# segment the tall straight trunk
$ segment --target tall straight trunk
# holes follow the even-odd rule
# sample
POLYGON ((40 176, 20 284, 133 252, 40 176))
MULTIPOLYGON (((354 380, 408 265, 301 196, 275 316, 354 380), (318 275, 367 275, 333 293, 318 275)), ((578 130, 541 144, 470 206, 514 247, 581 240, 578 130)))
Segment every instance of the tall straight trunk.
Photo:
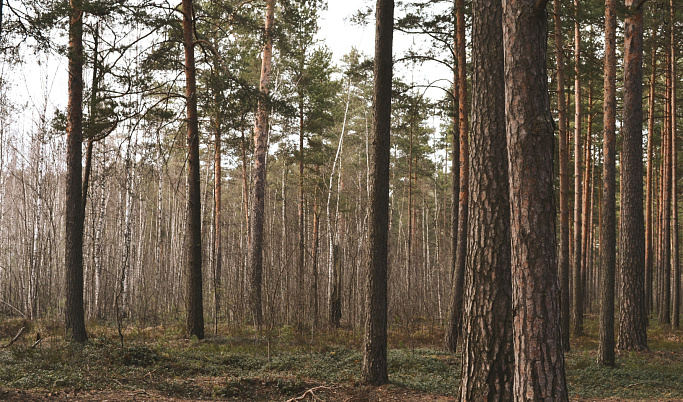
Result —
POLYGON ((517 401, 528 400, 547 400, 568 401, 560 328, 559 293, 556 268, 555 208, 553 190, 553 164, 554 144, 553 125, 550 108, 546 70, 548 26, 545 2, 533 0, 503 0, 503 34, 505 61, 505 112, 509 167, 510 199, 513 331, 514 357, 515 355, 513 399, 517 401))
POLYGON ((645 223, 646 227, 645 240, 645 288, 646 310, 648 312, 652 310, 653 304, 653 246, 653 193, 654 189, 653 184, 653 164, 654 160, 653 156, 654 146, 654 108, 655 104, 654 99, 655 94, 657 41, 653 37, 652 44, 651 73, 649 87, 648 114, 647 170, 646 177, 646 202, 645 223))
POLYGON ((677 146, 677 127, 676 112, 677 108, 676 99, 676 85, 677 81, 676 70, 676 42, 674 26, 675 18, 674 0, 670 0, 670 22, 672 25, 670 32, 671 74, 672 78, 671 91, 671 108, 672 112, 671 119, 672 145, 672 167, 673 175, 672 184, 673 220, 673 279, 674 277, 672 300, 673 307, 672 314, 672 322, 673 328, 679 328, 680 324, 680 304, 681 274, 679 256, 678 218, 677 185, 677 157, 678 153, 677 146))
MULTIPOLYGON (((671 98, 671 86, 672 82, 671 71, 671 48, 670 44, 666 46, 665 91, 665 114, 664 135, 666 139, 666 148, 662 150, 665 163, 664 183, 662 188, 663 194, 663 227, 662 231, 663 235, 663 247, 662 258, 660 262, 661 286, 662 289, 659 310, 659 324, 671 324, 671 319, 670 315, 671 293, 671 213, 672 179, 672 139, 673 135, 671 128, 672 117, 671 98)), ((672 26, 668 26, 668 31, 672 30, 672 26)))
POLYGON ((351 80, 349 76, 347 90, 347 98, 342 128, 330 178, 327 197, 326 212, 329 243, 328 280, 328 322, 332 328, 338 328, 340 324, 341 314, 341 293, 340 270, 341 264, 340 259, 339 246, 341 233, 341 219, 339 215, 339 206, 340 194, 342 186, 342 178, 341 155, 343 147, 343 138, 345 133, 350 102, 351 90, 351 80), (338 163, 340 164, 339 169, 337 199, 335 218, 336 222, 335 229, 333 232, 330 207, 335 169, 338 163))
POLYGON ((65 314, 66 336, 69 340, 81 343, 87 341, 83 301, 83 238, 84 220, 82 204, 82 117, 83 83, 82 73, 83 65, 83 45, 82 41, 83 25, 83 19, 82 0, 70 0, 69 28, 68 67, 69 72, 67 118, 67 170, 66 181, 65 220, 65 283, 66 295, 65 314))
POLYGON ((364 382, 375 385, 387 384, 388 380, 387 357, 387 280, 388 258, 389 200, 390 127, 391 111, 393 22, 394 0, 376 0, 376 24, 372 126, 372 144, 369 156, 370 164, 370 182, 368 238, 366 308, 364 351, 362 374, 364 382))
POLYGON ((221 282, 222 270, 222 235, 221 204, 222 184, 221 153, 221 134, 219 120, 214 121, 215 129, 214 146, 214 192, 213 253, 213 271, 214 293, 214 332, 217 334, 222 292, 221 282))
POLYGON ((104 247, 102 243, 102 239, 104 228, 104 222, 106 210, 106 203, 105 180, 104 171, 105 163, 102 159, 100 166, 99 190, 100 194, 100 198, 98 206, 98 221, 95 233, 94 246, 95 247, 94 254, 94 304, 93 308, 95 318, 102 318, 101 301, 101 292, 103 265, 102 263, 103 257, 104 247))
POLYGON ((474 0, 473 5, 473 25, 472 38, 473 44, 472 111, 472 152, 470 156, 471 180, 471 199, 468 229, 468 249, 466 265, 465 296, 463 323, 463 344, 461 380, 459 394, 462 401, 495 400, 506 401, 512 399, 513 375, 512 320, 512 294, 510 248, 510 213, 508 171, 505 124, 505 87, 502 18, 502 2, 489 2, 485 0, 474 0))
POLYGON ((622 138, 622 158, 621 165, 623 173, 621 185, 623 197, 621 201, 621 232, 629 234, 620 236, 620 269, 621 279, 620 324, 618 348, 622 350, 640 350, 647 349, 647 336, 646 331, 647 321, 644 290, 644 256, 645 238, 644 234, 642 164, 642 75, 643 35, 643 11, 634 0, 625 0, 628 11, 624 29, 625 42, 624 51, 624 92, 622 138))
POLYGON ((558 111, 559 145, 560 208, 560 232, 559 265, 558 269, 560 282, 560 302, 563 350, 570 351, 570 323, 569 302, 570 298, 569 285, 569 174, 568 166, 569 152, 567 145, 567 106, 564 89, 565 85, 564 64, 564 41, 561 26, 561 4, 559 0, 554 0, 555 48, 555 54, 557 65, 557 91, 558 111))
MULTIPOLYGON (((459 204, 460 160, 459 121, 458 111, 459 109, 459 93, 457 61, 457 54, 454 53, 457 48, 457 30, 454 26, 453 49, 454 49, 453 60, 453 85, 452 89, 453 103, 452 118, 453 132, 451 146, 452 161, 451 162, 451 180, 452 201, 451 210, 451 258, 450 263, 451 269, 451 281, 455 280, 457 260, 457 243, 459 204)), ((453 13, 453 20, 456 21, 456 9, 454 0, 453 13)))
POLYGON ((587 122, 584 149, 584 164, 582 214, 582 241, 581 239, 582 251, 581 278, 580 297, 583 310, 585 314, 586 307, 589 303, 587 285, 587 280, 590 255, 590 234, 592 230, 592 221, 591 219, 592 205, 592 130, 593 116, 592 112, 593 102, 593 96, 591 83, 589 80, 588 85, 588 105, 586 117, 587 122))
POLYGON ((263 236, 266 169, 266 163, 268 128, 268 100, 272 53, 274 12, 274 0, 267 0, 266 4, 265 27, 265 43, 263 49, 258 106, 253 138, 255 147, 254 156, 252 195, 252 201, 250 218, 251 222, 251 236, 249 250, 249 275, 250 283, 249 302, 255 329, 260 330, 263 324, 262 302, 261 298, 263 267, 263 236))
MULTIPOLYGON (((406 261, 406 283, 405 304, 409 309, 412 305, 411 300, 411 275, 413 260, 412 262, 414 242, 414 215, 415 217, 413 206, 413 153, 413 132, 412 121, 411 123, 409 133, 409 151, 407 156, 408 158, 408 226, 407 245, 406 252, 407 256, 406 261)), ((413 310, 408 314, 414 314, 413 310)))
POLYGON ((614 344, 615 269, 616 263, 616 200, 615 187, 616 175, 615 171, 616 143, 615 133, 616 129, 616 0, 605 0, 605 40, 604 85, 603 124, 604 129, 603 152, 603 187, 600 229, 600 266, 601 270, 600 291, 601 297, 598 363, 607 366, 615 366, 614 344))
POLYGON ((90 130, 86 148, 86 156, 82 189, 82 203, 83 215, 85 215, 92 163, 93 142, 94 140, 93 136, 95 133, 91 130, 93 130, 98 101, 97 97, 99 88, 98 61, 99 33, 99 23, 97 23, 95 28, 93 56, 93 66, 90 109, 88 121, 90 130))
POLYGON ((299 251, 298 256, 297 295, 297 323, 300 327, 303 323, 305 307, 305 299, 306 293, 304 288, 305 248, 304 204, 305 199, 304 196, 304 109, 303 98, 300 94, 299 105, 299 192, 298 215, 298 247, 299 251))
POLYGON ((187 186, 188 190, 187 205, 186 263, 187 275, 187 297, 186 301, 187 315, 187 334, 203 340, 204 330, 202 283, 201 215, 201 200, 198 117, 197 112, 197 95, 195 70, 193 5, 192 0, 182 0, 183 18, 183 33, 185 54, 186 97, 187 107, 187 126, 188 164, 187 186))
POLYGON ((318 268, 319 240, 319 220, 320 210, 319 203, 320 203, 318 191, 317 190, 314 197, 313 218, 313 224, 312 241, 313 241, 311 257, 312 261, 312 277, 313 281, 312 286, 312 293, 311 297, 313 316, 312 329, 317 330, 319 322, 319 308, 318 285, 318 279, 319 275, 318 268))
POLYGON ((575 162, 574 169, 575 174, 574 227, 574 248, 572 288, 572 303, 573 333, 576 335, 583 335, 583 301, 581 296, 582 246, 582 180, 582 172, 581 168, 582 162, 581 137, 581 93, 580 70, 580 28, 578 20, 578 0, 574 0, 575 21, 574 26, 574 56, 575 72, 574 95, 575 112, 574 115, 574 139, 575 149, 574 158, 575 162))
POLYGON ((446 346, 450 351, 455 351, 460 333, 463 310, 463 300, 465 269, 468 203, 469 168, 468 139, 467 83, 466 70, 466 43, 464 13, 464 0, 456 0, 457 37, 456 56, 457 54, 458 80, 459 144, 460 148, 459 153, 460 162, 459 173, 459 196, 457 242, 456 246, 455 269, 450 317, 445 340, 446 346))
MULTIPOLYGON (((672 142, 672 138, 670 128, 670 124, 666 124, 663 134, 663 138, 662 157, 663 161, 662 192, 662 226, 661 230, 662 236, 662 246, 661 258, 659 262, 659 270, 661 277, 661 294, 658 320, 660 325, 667 325, 671 323, 670 318, 670 305, 671 297, 670 286, 671 264, 671 202, 672 188, 671 184, 672 172, 671 168, 672 152, 671 146, 672 142)), ((666 100, 666 113, 665 118, 669 120, 671 115, 669 94, 670 84, 670 75, 668 66, 667 65, 666 82, 666 87, 667 91, 666 100)))

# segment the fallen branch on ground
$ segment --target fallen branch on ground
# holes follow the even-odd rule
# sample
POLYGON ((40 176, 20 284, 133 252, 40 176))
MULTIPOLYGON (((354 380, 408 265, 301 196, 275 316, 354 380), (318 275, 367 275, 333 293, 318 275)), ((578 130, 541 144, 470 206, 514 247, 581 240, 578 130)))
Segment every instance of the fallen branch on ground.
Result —
POLYGON ((303 400, 307 397, 306 396, 310 394, 313 398, 315 400, 321 400, 315 395, 315 391, 322 390, 320 389, 328 390, 332 390, 332 388, 322 385, 310 389, 304 392, 301 396, 292 398, 286 401, 287 402, 291 402, 303 400))
POLYGON ((18 340, 23 333, 25 329, 25 327, 22 327, 11 341, 6 345, 1 348, 8 348, 14 343, 18 340))

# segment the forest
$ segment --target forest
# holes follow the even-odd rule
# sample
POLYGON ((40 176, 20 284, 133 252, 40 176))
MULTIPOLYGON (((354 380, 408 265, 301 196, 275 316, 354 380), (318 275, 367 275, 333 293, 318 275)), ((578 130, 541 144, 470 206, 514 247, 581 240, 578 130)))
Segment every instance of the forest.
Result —
POLYGON ((340 56, 321 33, 330 16, 324 0, 0 0, 0 400, 239 400, 454 401, 683 400, 683 332, 680 328, 681 286, 677 135, 683 114, 680 85, 682 16, 676 0, 492 0, 363 0, 347 15, 334 15, 346 27, 333 34, 338 40, 358 28, 374 36, 374 53, 355 48, 340 56))

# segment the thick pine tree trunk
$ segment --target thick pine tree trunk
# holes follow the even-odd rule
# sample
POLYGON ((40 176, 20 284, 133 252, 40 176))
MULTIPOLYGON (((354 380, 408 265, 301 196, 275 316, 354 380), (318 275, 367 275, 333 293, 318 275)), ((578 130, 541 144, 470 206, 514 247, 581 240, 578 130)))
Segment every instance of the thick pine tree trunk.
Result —
POLYGON ((389 200, 390 125, 391 111, 393 19, 394 7, 394 0, 376 0, 376 23, 373 100, 372 133, 372 144, 370 152, 370 189, 368 233, 368 251, 365 331, 362 375, 365 382, 374 385, 380 385, 388 383, 387 356, 387 280, 388 258, 389 200))
POLYGON ((468 138, 467 84, 466 69, 466 46, 464 12, 464 0, 456 0, 457 38, 457 45, 456 50, 458 69, 458 80, 459 148, 460 165, 459 170, 459 195, 457 241, 455 252, 455 279, 454 277, 450 316, 445 339, 446 347, 451 351, 455 351, 460 333, 463 310, 463 300, 465 269, 468 204, 469 169, 468 138))
POLYGON ((72 341, 79 342, 85 342, 87 338, 85 323, 83 300, 83 245, 84 211, 82 205, 82 117, 83 83, 82 73, 83 65, 83 45, 82 41, 83 25, 83 19, 82 0, 70 0, 68 66, 69 74, 67 116, 67 167, 66 188, 65 231, 65 282, 66 296, 65 313, 66 337, 72 341))
POLYGON ((614 347, 614 325, 616 246, 616 218, 615 175, 616 139, 615 135, 616 127, 616 0, 605 0, 605 46, 603 123, 604 129, 603 152, 603 187, 601 221, 600 225, 601 231, 600 263, 601 271, 600 291, 601 297, 598 363, 607 366, 614 366, 615 362, 614 347))
POLYGON ((265 28, 265 43, 263 49, 258 105, 254 134, 254 144, 255 148, 254 157, 251 214, 250 212, 251 229, 248 266, 250 283, 249 302, 255 329, 260 330, 263 324, 262 302, 261 298, 263 269, 263 231, 265 208, 265 191, 268 124, 268 102, 269 84, 271 73, 271 67, 273 36, 274 8, 274 0, 267 0, 266 5, 265 28))
POLYGON ((629 234, 620 236, 620 265, 621 281, 620 324, 618 348, 622 350, 647 350, 647 338, 646 329, 647 323, 644 284, 644 258, 645 238, 644 234, 642 164, 642 75, 643 37, 643 12, 640 8, 634 9, 635 0, 626 0, 628 14, 624 29, 625 42, 624 51, 624 96, 622 138, 622 178, 621 187, 623 196, 621 200, 621 232, 629 234))
POLYGON ((474 66, 472 84, 472 152, 470 156, 471 192, 466 269, 464 314, 463 319, 463 347, 461 380, 459 394, 462 401, 511 401, 513 376, 512 319, 511 301, 512 295, 510 249, 510 215, 507 150, 505 124, 505 85, 502 35, 502 3, 475 0, 473 4, 473 62, 474 66))
POLYGON ((555 53, 557 65, 557 86, 559 142, 559 166, 560 188, 560 231, 559 264, 558 270, 560 279, 560 302, 563 350, 570 351, 569 335, 570 331, 570 315, 569 308, 570 304, 569 277, 569 174, 568 166, 569 152, 567 145, 567 105, 565 96, 564 53, 563 36, 561 28, 561 5, 560 0, 554 0, 555 46, 555 53))
POLYGON ((503 30, 505 61, 505 94, 511 213, 511 244, 513 311, 513 340, 515 361, 513 399, 517 401, 528 400, 547 400, 568 401, 560 328, 559 293, 556 271, 555 211, 553 185, 553 160, 554 146, 553 123, 550 111, 546 65, 548 33, 546 3, 533 0, 503 0, 503 30))
POLYGON ((187 119, 188 169, 187 184, 188 188, 187 207, 186 263, 187 275, 187 297, 186 301, 187 313, 187 334, 203 340, 204 334, 204 329, 202 283, 201 215, 201 209, 200 200, 201 196, 200 179, 199 138, 197 107, 197 95, 195 69, 193 7, 192 0, 183 0, 183 31, 185 54, 186 95, 187 109, 187 119))

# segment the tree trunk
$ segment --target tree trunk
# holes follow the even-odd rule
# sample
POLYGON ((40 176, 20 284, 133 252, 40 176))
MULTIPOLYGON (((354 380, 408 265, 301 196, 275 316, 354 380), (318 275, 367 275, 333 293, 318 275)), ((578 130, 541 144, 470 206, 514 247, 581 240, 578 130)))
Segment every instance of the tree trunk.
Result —
POLYGON ((603 152, 603 187, 601 220, 600 249, 601 282, 600 287, 601 300, 598 363, 607 366, 614 366, 615 362, 614 347, 614 303, 616 252, 616 221, 615 172, 616 140, 615 136, 616 126, 616 0, 605 0, 605 46, 603 123, 604 129, 603 152))
POLYGON ((374 385, 380 385, 388 383, 387 356, 387 284, 388 250, 390 131, 392 75, 392 47, 394 0, 377 0, 376 13, 376 24, 373 101, 372 132, 373 139, 370 155, 370 197, 368 233, 367 285, 364 353, 362 375, 365 382, 374 385))
POLYGON ((214 200, 213 245, 213 271, 214 293, 214 333, 217 334, 222 292, 221 282, 222 270, 222 235, 221 204, 222 182, 221 155, 221 140, 220 123, 217 119, 214 123, 215 128, 214 169, 214 200))
POLYGON ((249 249, 249 271, 250 284, 249 303, 255 328, 259 331, 263 324, 261 295, 263 268, 263 238, 265 185, 266 175, 266 163, 268 128, 268 99, 272 52, 274 11, 274 0, 267 0, 265 22, 265 43, 263 49, 258 105, 254 134, 254 167, 252 191, 251 220, 251 241, 249 249))
POLYGON ((200 339, 204 339, 204 327, 202 289, 202 260, 201 237, 201 202, 199 144, 199 136, 197 110, 197 99, 196 78, 195 74, 193 5, 191 0, 182 0, 183 16, 183 31, 185 54, 186 93, 187 111, 188 174, 187 179, 188 192, 187 203, 186 267, 187 271, 187 297, 186 301, 187 315, 187 336, 195 336, 200 339))
MULTIPOLYGON (((671 200, 672 190, 671 181, 672 173, 671 168, 672 152, 671 148, 672 138, 670 128, 670 124, 666 124, 663 133, 663 137, 662 158, 663 162, 662 191, 662 226, 661 230, 662 236, 662 247, 661 258, 659 262, 659 269, 661 277, 661 295, 658 320, 660 325, 667 325, 671 323, 670 318, 670 303, 671 297, 670 286, 671 264, 671 200)), ((670 100, 668 92, 666 98, 666 110, 665 119, 670 119, 670 100)), ((667 93, 670 87, 670 78, 669 69, 667 65, 666 82, 667 93)))
POLYGON ((342 186, 342 176, 341 155, 343 147, 343 140, 346 128, 351 92, 351 79, 349 76, 347 90, 347 98, 342 128, 329 182, 326 210, 329 241, 328 289, 328 322, 332 328, 338 328, 340 324, 341 314, 341 292, 340 271, 341 265, 339 249, 341 220, 339 214, 339 208, 340 194, 342 186), (339 163, 339 167, 337 199, 335 218, 336 221, 335 230, 332 229, 331 214, 330 207, 333 184, 333 180, 337 163, 339 163))
POLYGON ((621 281, 620 324, 618 348, 622 350, 647 350, 647 339, 646 328, 647 322, 644 293, 644 250, 645 244, 643 208, 642 157, 642 68, 643 42, 643 12, 641 8, 633 9, 635 0, 626 0, 626 5, 629 9, 624 29, 625 40, 624 55, 624 92, 622 138, 622 180, 621 185, 623 197, 621 201, 621 232, 629 234, 620 236, 620 265, 621 281))
POLYGON ((300 330, 303 322, 305 307, 305 300, 306 292, 304 288, 305 266, 305 237, 304 214, 304 121, 303 97, 300 95, 299 104, 299 193, 298 216, 299 222, 298 229, 298 245, 299 251, 298 255, 297 296, 297 323, 300 330))
POLYGON ((455 275, 453 286, 452 299, 450 317, 445 340, 446 346, 452 353, 456 350, 458 338, 460 334, 463 309, 463 300, 465 269, 468 203, 468 170, 469 157, 468 152, 468 122, 467 99, 466 54, 464 10, 464 0, 456 0, 457 38, 456 52, 458 64, 458 78, 459 144, 460 148, 459 153, 460 162, 459 173, 459 196, 457 242, 455 252, 455 275))
POLYGON ((561 321, 563 348, 566 352, 570 350, 570 323, 569 302, 570 298, 569 285, 569 175, 568 167, 569 151, 567 144, 567 107, 564 88, 565 84, 564 67, 564 53, 563 36, 561 28, 561 4, 559 0, 554 0, 555 46, 555 54, 557 65, 557 87, 559 142, 559 165, 560 187, 560 233, 559 264, 561 321))
POLYGON ((654 146, 654 108, 655 104, 654 100, 656 76, 656 65, 657 41, 653 38, 651 51, 652 55, 651 64, 651 70, 649 94, 648 107, 648 134, 647 157, 646 196, 646 208, 645 223, 646 227, 645 240, 645 267, 646 271, 645 276, 645 289, 646 311, 651 311, 653 306, 652 300, 653 300, 653 234, 652 223, 653 209, 653 193, 654 189, 653 184, 653 164, 654 160, 653 156, 654 146))
POLYGON ((575 151, 574 158, 575 162, 574 169, 575 173, 574 228, 574 249, 572 291, 572 303, 573 333, 576 335, 583 335, 583 301, 581 296, 582 246, 582 180, 582 172, 581 168, 582 162, 581 137, 581 93, 580 70, 580 29, 578 19, 578 0, 574 0, 575 21, 574 26, 574 55, 575 73, 574 96, 575 109, 574 120, 574 127, 575 133, 574 137, 575 151))
POLYGON ((510 212, 508 180, 508 166, 505 129, 505 87, 502 26, 502 3, 475 0, 473 4, 473 62, 474 66, 472 82, 472 151, 470 155, 471 183, 471 197, 466 268, 462 366, 460 389, 460 399, 464 401, 507 401, 512 399, 513 376, 511 263, 510 258, 510 212))
POLYGON ((588 83, 588 105, 586 117, 587 123, 584 148, 584 161, 582 213, 582 233, 581 238, 582 252, 581 257, 582 257, 579 294, 581 300, 582 314, 586 312, 586 306, 589 305, 587 281, 590 253, 590 236, 592 229, 592 172, 592 128, 593 116, 592 111, 593 103, 592 88, 590 80, 588 83))
MULTIPOLYGON (((318 190, 316 190, 314 196, 313 219, 313 228, 312 235, 313 239, 312 252, 312 277, 313 281, 312 286, 312 293, 311 298, 313 315, 312 330, 313 331, 317 330, 319 325, 319 308, 318 285, 318 278, 319 274, 318 269, 319 239, 319 220, 320 210, 319 203, 320 203, 318 190)), ((315 174, 320 174, 317 170, 315 174)))
POLYGON ((83 45, 82 41, 83 25, 83 19, 82 0, 70 0, 68 64, 69 75, 67 117, 67 167, 66 182, 65 219, 65 283, 66 295, 65 314, 66 336, 69 340, 81 343, 87 341, 83 301, 83 238, 84 220, 82 202, 82 119, 83 84, 82 72, 83 66, 83 45))
POLYGON ((511 239, 513 335, 515 362, 513 400, 547 400, 568 401, 560 328, 559 293, 556 269, 555 211, 553 185, 553 159, 554 147, 553 124, 550 109, 546 70, 547 18, 545 3, 534 0, 503 0, 503 34, 505 58, 505 82, 506 126, 509 164, 511 239))
POLYGON ((671 74, 672 78, 671 93, 671 108, 672 112, 671 121, 672 143, 672 155, 673 159, 672 164, 673 177, 672 182, 673 214, 673 279, 674 277, 672 300, 673 306, 672 315, 672 324, 674 329, 678 329, 680 325, 680 304, 681 274, 679 260, 678 214, 677 191, 677 157, 678 153, 677 144, 676 85, 677 81, 676 70, 676 42, 674 26, 675 18, 674 0, 670 0, 670 21, 672 28, 670 31, 671 55, 671 74))

